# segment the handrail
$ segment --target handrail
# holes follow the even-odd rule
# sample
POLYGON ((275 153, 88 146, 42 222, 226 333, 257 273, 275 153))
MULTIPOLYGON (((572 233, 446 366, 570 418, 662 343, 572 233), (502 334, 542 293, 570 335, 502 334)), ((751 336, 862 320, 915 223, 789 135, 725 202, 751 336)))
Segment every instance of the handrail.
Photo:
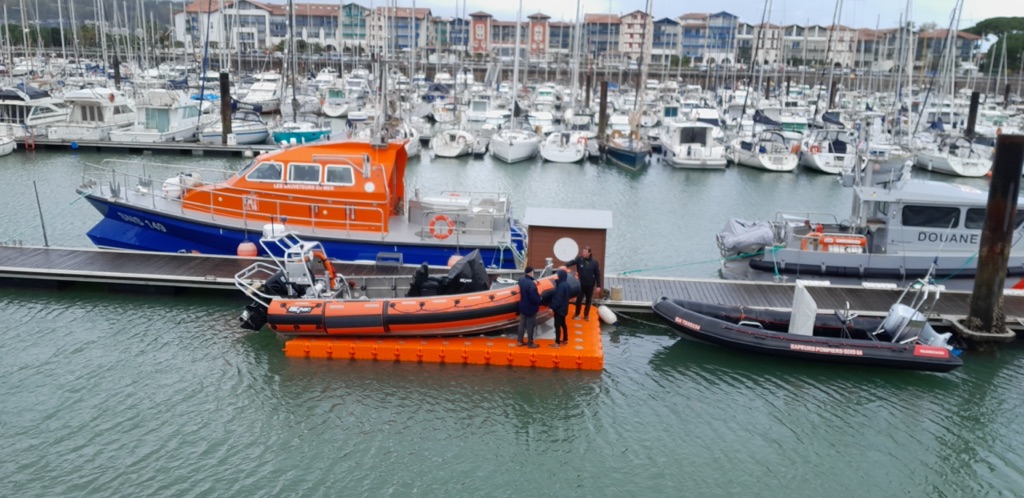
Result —
MULTIPOLYGON (((425 227, 429 226, 430 220, 439 215, 443 215, 454 219, 453 235, 456 239, 456 245, 461 247, 461 235, 467 232, 474 233, 485 233, 489 234, 489 242, 494 243, 494 232, 493 227, 489 225, 487 228, 477 228, 473 227, 459 226, 460 222, 464 223, 476 216, 487 216, 492 219, 499 215, 469 213, 459 210, 424 210, 421 215, 420 225, 425 227)), ((427 229, 420 232, 421 241, 429 238, 427 229)))
POLYGON ((315 233, 318 223, 321 229, 341 229, 347 232, 358 231, 377 231, 385 235, 390 209, 388 201, 335 200, 276 192, 226 187, 212 189, 201 181, 192 186, 162 181, 155 181, 151 178, 94 165, 86 165, 94 167, 99 174, 88 171, 83 173, 82 186, 98 191, 98 195, 106 197, 117 197, 132 205, 147 206, 156 209, 156 201, 158 197, 168 201, 167 207, 178 205, 180 214, 188 210, 208 213, 212 219, 219 215, 239 217, 247 224, 249 220, 268 222, 280 222, 284 220, 312 227, 315 233), (200 197, 201 202, 194 201, 195 196, 182 200, 177 196, 167 193, 179 188, 182 192, 181 198, 186 198, 185 191, 207 188, 209 195, 200 197), (251 206, 271 203, 272 209, 254 210, 251 206), (369 221, 355 221, 359 213, 368 213, 369 221), (311 213, 308 215, 295 215, 297 211, 311 213), (259 193, 265 193, 266 197, 260 197, 259 193), (238 205, 241 209, 227 206, 238 205))

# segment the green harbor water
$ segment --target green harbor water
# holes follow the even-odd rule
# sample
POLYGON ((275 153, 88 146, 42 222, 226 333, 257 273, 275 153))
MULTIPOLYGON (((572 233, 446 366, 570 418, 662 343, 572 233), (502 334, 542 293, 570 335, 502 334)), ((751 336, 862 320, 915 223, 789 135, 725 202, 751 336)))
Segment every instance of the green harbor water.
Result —
MULTIPOLYGON (((990 352, 967 352, 963 369, 945 375, 795 362, 745 354, 675 338, 651 316, 622 317, 618 325, 602 327, 606 368, 598 373, 493 367, 287 359, 282 352, 283 341, 270 332, 249 333, 236 327, 236 315, 245 301, 239 296, 191 292, 180 295, 111 292, 85 285, 62 290, 0 287, 0 312, 5 326, 0 344, 0 464, 4 496, 613 496, 1014 496, 1024 491, 1023 348, 1016 344, 990 352)), ((565 165, 536 162, 508 165, 487 160, 424 160, 411 160, 406 185, 428 193, 451 189, 511 192, 517 215, 528 206, 605 209, 614 213, 605 266, 609 273, 715 278, 719 262, 712 235, 732 216, 767 218, 780 209, 848 213, 851 196, 830 177, 805 173, 774 174, 733 167, 723 172, 678 171, 656 162, 637 174, 594 163, 565 165)), ((0 160, 0 239, 44 243, 32 182, 37 184, 50 245, 89 247, 85 233, 100 216, 75 194, 84 162, 123 156, 21 151, 0 160)), ((192 166, 240 168, 245 159, 154 156, 146 159, 192 166)))

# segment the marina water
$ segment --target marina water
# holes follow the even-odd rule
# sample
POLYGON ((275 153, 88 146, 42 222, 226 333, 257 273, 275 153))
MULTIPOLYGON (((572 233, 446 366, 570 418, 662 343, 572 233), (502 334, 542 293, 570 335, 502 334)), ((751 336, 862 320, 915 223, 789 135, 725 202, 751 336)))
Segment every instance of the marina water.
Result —
MULTIPOLYGON (((106 292, 86 285, 59 290, 0 287, 0 309, 6 325, 0 353, 0 422, 5 442, 0 451, 6 494, 13 496, 118 495, 177 496, 366 496, 450 495, 699 496, 979 496, 1017 493, 1024 488, 1024 423, 1021 419, 1024 354, 1017 344, 988 353, 968 352, 963 369, 944 375, 802 363, 751 355, 675 338, 651 316, 623 317, 616 327, 604 326, 605 369, 602 373, 379 362, 309 361, 284 358, 281 340, 270 332, 248 333, 236 327, 242 297, 192 292, 181 295, 106 292)), ((428 195, 443 190, 508 191, 520 217, 527 206, 602 209, 614 212, 605 265, 609 273, 715 278, 719 263, 713 235, 730 217, 765 218, 783 209, 848 215, 851 195, 830 177, 805 173, 769 174, 732 166, 724 172, 678 171, 656 162, 638 174, 599 164, 501 163, 489 160, 411 159, 406 184, 428 195)), ((100 217, 76 192, 83 162, 128 156, 43 151, 0 158, 0 238, 43 244, 32 181, 37 182, 48 240, 54 246, 90 247, 85 233, 100 217)), ((194 166, 239 168, 246 159, 156 156, 145 159, 194 166)), ((984 180, 958 181, 985 188, 984 180)))

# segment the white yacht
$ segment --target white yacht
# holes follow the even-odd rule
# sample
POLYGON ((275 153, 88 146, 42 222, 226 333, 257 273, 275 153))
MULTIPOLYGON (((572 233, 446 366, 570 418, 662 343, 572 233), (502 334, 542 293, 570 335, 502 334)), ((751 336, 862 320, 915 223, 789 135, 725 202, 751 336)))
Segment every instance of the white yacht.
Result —
POLYGON ((472 133, 459 129, 448 129, 441 131, 436 131, 430 141, 430 147, 436 157, 453 158, 472 154, 475 138, 472 133))
POLYGON ((51 97, 47 92, 31 87, 23 89, 12 87, 0 89, 0 135, 15 138, 19 138, 41 134, 45 134, 45 126, 52 124, 66 122, 71 111, 70 107, 64 101, 51 97))
MULTIPOLYGON (((200 123, 201 115, 197 101, 191 100, 184 92, 162 89, 154 89, 146 92, 141 99, 136 102, 137 110, 137 122, 129 127, 112 130, 109 135, 110 140, 116 142, 143 142, 150 143, 184 141, 195 141, 197 132, 201 127, 200 123)), ((213 124, 215 117, 207 115, 207 124, 213 124)))
POLYGON ((793 152, 785 135, 780 130, 767 130, 760 133, 754 138, 736 138, 730 143, 729 158, 734 162, 738 164, 768 171, 781 172, 791 172, 795 170, 798 164, 798 158, 793 152))
POLYGON ((348 97, 345 84, 339 80, 335 80, 321 89, 323 98, 321 108, 321 112, 328 117, 336 118, 343 117, 347 115, 352 104, 352 99, 348 97))
POLYGON ((539 144, 539 151, 541 155, 546 161, 564 163, 568 163, 579 162, 588 157, 588 147, 589 139, 584 132, 574 131, 563 131, 550 133, 546 139, 539 144))
POLYGON ((540 138, 533 130, 526 127, 520 129, 510 125, 503 127, 492 135, 489 144, 491 155, 507 163, 514 163, 526 160, 534 157, 538 154, 540 138))
POLYGON ((727 163, 725 146, 715 138, 716 127, 703 122, 695 121, 684 123, 670 122, 661 129, 661 145, 665 161, 676 168, 689 169, 726 169, 727 163))
POLYGON ((130 126, 135 123, 136 113, 122 93, 108 88, 97 87, 71 91, 65 94, 64 98, 66 103, 71 106, 71 111, 66 122, 52 124, 46 127, 46 135, 48 139, 55 140, 76 141, 80 140, 97 141, 109 140, 110 131, 130 126))
POLYGON ((960 135, 944 137, 934 149, 923 149, 918 151, 915 165, 920 168, 949 175, 965 177, 981 177, 987 175, 992 165, 992 147, 986 141, 984 136, 972 140, 960 135))
POLYGON ((829 174, 841 174, 850 172, 854 168, 856 161, 856 134, 848 130, 832 128, 815 129, 802 143, 799 153, 799 164, 809 169, 829 174))
MULTIPOLYGON (((229 138, 229 143, 232 139, 237 144, 259 144, 266 143, 270 135, 269 125, 256 112, 243 110, 233 113, 230 122, 233 139, 229 138)), ((204 128, 200 134, 199 138, 201 142, 209 144, 221 144, 223 140, 223 123, 219 121, 204 128)))
POLYGON ((279 73, 273 72, 256 74, 256 80, 242 97, 238 99, 240 109, 254 110, 261 113, 271 113, 280 110, 284 86, 282 77, 279 73))

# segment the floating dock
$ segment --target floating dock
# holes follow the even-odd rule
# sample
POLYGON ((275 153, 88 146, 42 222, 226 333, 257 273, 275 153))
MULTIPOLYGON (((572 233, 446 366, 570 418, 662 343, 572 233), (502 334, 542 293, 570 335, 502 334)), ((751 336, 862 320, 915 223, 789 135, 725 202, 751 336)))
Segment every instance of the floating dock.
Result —
MULTIPOLYGON (((256 259, 227 256, 104 250, 91 248, 52 248, 33 246, 0 246, 0 280, 10 283, 39 282, 58 286, 71 283, 88 283, 145 288, 157 287, 178 291, 194 289, 210 289, 241 295, 234 283, 234 274, 252 264, 256 259)), ((652 302, 664 296, 728 305, 735 304, 766 308, 791 308, 794 284, 706 279, 606 276, 603 283, 607 289, 622 288, 621 298, 599 301, 615 311, 650 313, 652 302)), ((347 277, 354 287, 369 297, 391 298, 404 296, 417 265, 396 265, 386 261, 336 264, 335 268, 347 277)), ((815 285, 807 287, 822 311, 849 308, 857 312, 885 313, 900 295, 902 289, 844 285, 815 285)), ((968 314, 971 292, 946 290, 932 312, 947 317, 962 317, 968 314)), ((1010 325, 1024 321, 1024 292, 1007 289, 1004 296, 1004 312, 1010 325)), ((444 268, 435 268, 436 273, 442 273, 444 268)))
POLYGON ((279 149, 279 146, 272 144, 243 144, 233 145, 211 144, 192 142, 156 142, 152 143, 138 142, 84 141, 70 141, 49 139, 42 137, 23 137, 17 139, 19 150, 29 152, 40 149, 72 151, 111 152, 124 152, 159 153, 201 156, 206 155, 234 156, 251 157, 266 152, 279 149))
MULTIPOLYGON (((284 351, 287 357, 337 360, 487 365, 511 367, 524 367, 578 370, 602 370, 604 357, 598 316, 596 312, 590 320, 568 320, 569 344, 553 348, 553 338, 541 338, 534 341, 540 346, 534 349, 518 346, 515 334, 500 336, 425 338, 348 338, 316 337, 291 339, 285 345, 284 351)), ((543 328, 538 325, 538 332, 543 328)))

